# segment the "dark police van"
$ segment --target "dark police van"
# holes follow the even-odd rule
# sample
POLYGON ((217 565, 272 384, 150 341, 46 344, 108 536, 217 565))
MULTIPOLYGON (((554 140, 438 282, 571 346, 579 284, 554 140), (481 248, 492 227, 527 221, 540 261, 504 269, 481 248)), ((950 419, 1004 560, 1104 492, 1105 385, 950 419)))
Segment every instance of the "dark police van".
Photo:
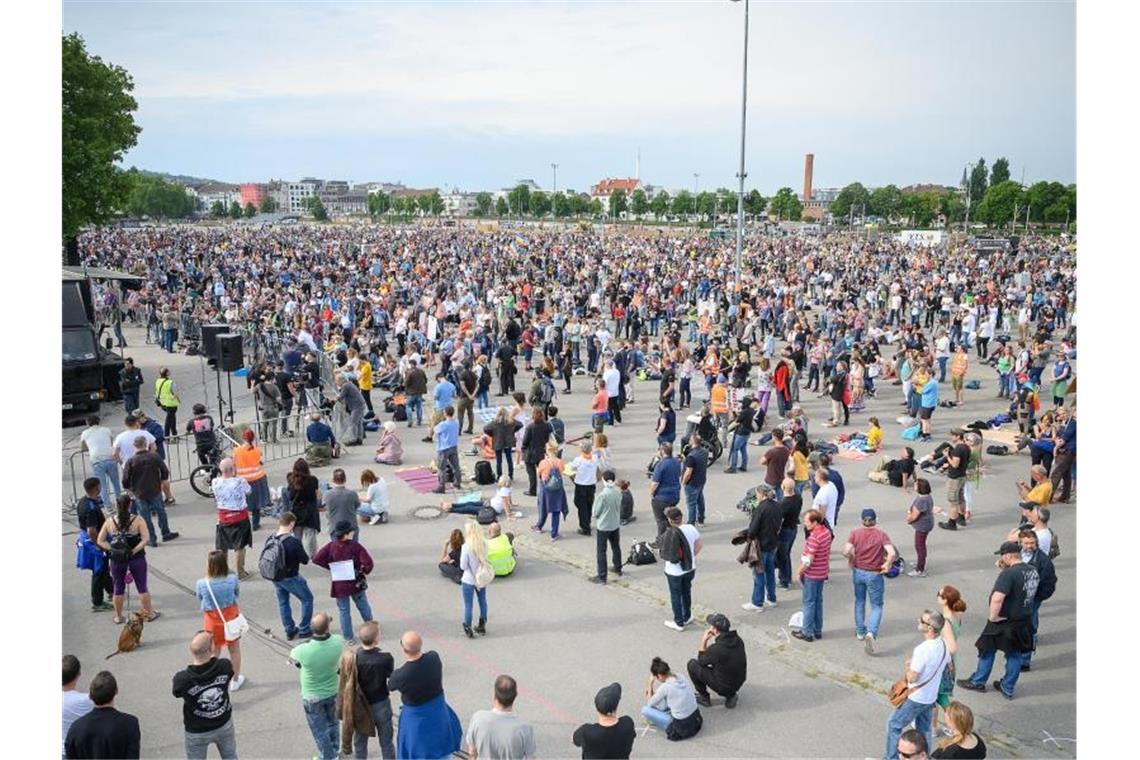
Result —
POLYGON ((62 410, 65 418, 79 416, 98 409, 101 402, 122 399, 118 381, 124 361, 107 347, 99 345, 91 285, 92 279, 129 282, 132 286, 142 279, 131 275, 108 270, 84 269, 79 267, 64 267, 62 282, 62 410))

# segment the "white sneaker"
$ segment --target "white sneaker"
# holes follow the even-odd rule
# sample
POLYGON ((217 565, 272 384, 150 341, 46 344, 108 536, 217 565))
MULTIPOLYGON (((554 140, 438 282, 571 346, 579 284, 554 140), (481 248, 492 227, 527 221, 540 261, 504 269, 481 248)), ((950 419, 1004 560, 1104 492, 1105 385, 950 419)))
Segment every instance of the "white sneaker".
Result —
POLYGON ((245 682, 247 678, 243 675, 238 675, 236 678, 232 679, 229 685, 229 689, 231 692, 235 692, 241 688, 241 687, 245 682))
POLYGON ((860 640, 860 641, 864 639, 866 634, 860 634, 856 633, 855 636, 856 640, 860 640))
POLYGON ((374 525, 379 524, 381 520, 381 515, 377 514, 370 518, 369 523, 370 525, 374 525))
POLYGON ((672 620, 668 620, 664 622, 665 627, 669 628, 675 631, 682 632, 685 630, 684 627, 677 624, 672 620))
POLYGON ((774 608, 778 606, 778 602, 769 600, 764 603, 764 607, 774 608))
POLYGON ((915 569, 907 572, 907 577, 922 578, 927 577, 926 572, 915 569))
POLYGON ((765 607, 755 605, 750 602, 741 605, 743 610, 750 611, 763 611, 765 607))
POLYGON ((868 655, 872 655, 874 651, 875 636, 869 632, 863 637, 865 653, 868 655))

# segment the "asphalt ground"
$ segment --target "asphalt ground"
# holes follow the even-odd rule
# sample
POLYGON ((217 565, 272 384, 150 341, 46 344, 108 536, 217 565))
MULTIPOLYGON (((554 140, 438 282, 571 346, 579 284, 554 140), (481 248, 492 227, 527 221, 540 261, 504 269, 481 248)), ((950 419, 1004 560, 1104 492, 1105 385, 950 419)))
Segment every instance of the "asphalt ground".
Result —
MULTIPOLYGON (((734 505, 762 477, 756 462, 763 448, 749 446, 750 472, 724 475, 727 454, 711 470, 705 493, 708 515, 692 593, 697 620, 716 610, 726 613, 748 645, 749 677, 734 711, 715 698, 698 738, 672 743, 638 717, 651 658, 660 655, 679 673, 695 654, 703 625, 677 633, 662 625, 671 615, 661 564, 626 568, 625 576, 603 587, 586 582, 594 569, 594 539, 577 535, 574 511, 559 543, 527 529, 535 516, 534 499, 515 494, 525 516, 505 527, 517 534, 518 568, 489 587, 488 635, 469 642, 460 628, 462 606, 458 587, 440 576, 435 566, 449 531, 464 524, 462 516, 415 517, 416 509, 439 504, 436 494, 418 495, 371 457, 376 433, 360 448, 349 448, 338 462, 355 486, 363 467, 371 467, 388 481, 393 515, 389 525, 362 526, 361 540, 377 562, 368 593, 387 650, 396 649, 399 633, 414 628, 443 657, 446 695, 465 725, 474 711, 489 707, 495 675, 508 672, 520 683, 516 711, 534 727, 540 757, 579 756, 569 737, 576 725, 594 719, 592 697, 599 687, 618 680, 624 689, 620 712, 633 715, 639 728, 634 754, 643 757, 882 757, 889 706, 884 695, 919 638, 914 621, 923 608, 934 608, 940 585, 956 585, 968 604, 958 659, 959 676, 972 672, 990 588, 996 575, 993 552, 1018 519, 1016 481, 1028 479, 1029 455, 989 457, 968 528, 953 534, 936 529, 929 539, 928 577, 888 579, 884 619, 873 657, 854 636, 851 575, 839 552, 862 507, 871 506, 903 555, 913 561, 912 532, 903 519, 913 495, 865 479, 876 458, 836 461, 848 491, 833 547, 831 579, 824 590, 824 639, 808 644, 789 638, 788 618, 801 607, 799 587, 781 593, 778 607, 759 613, 740 610, 751 594, 751 573, 734 561, 739 549, 728 541, 748 520, 734 505)), ((109 667, 120 683, 116 706, 141 718, 143 757, 182 757, 181 703, 170 695, 170 678, 189 662, 188 641, 202 621, 192 590, 214 541, 214 506, 179 481, 169 515, 179 540, 148 552, 154 605, 164 616, 146 628, 142 648, 103 664, 119 634, 108 613, 89 612, 88 574, 74 569, 75 518, 65 511, 61 525, 63 649, 85 663, 81 689, 98 669, 109 667)), ((1032 672, 1022 674, 1014 700, 956 689, 955 697, 970 706, 992 757, 1070 757, 1076 755, 1076 501, 1054 506, 1052 526, 1061 539, 1057 593, 1042 609, 1040 635, 1032 672)), ((254 628, 243 640, 243 670, 249 681, 232 699, 241 757, 310 758, 316 750, 300 705, 297 670, 290 665, 272 588, 255 573, 256 553, 246 559, 255 576, 242 584, 241 606, 254 628)), ((656 381, 638 382, 623 425, 607 429, 618 474, 632 481, 638 521, 621 529, 622 550, 654 533, 645 468, 655 449, 656 381)), ((811 440, 865 428, 869 414, 883 421, 887 454, 901 449, 901 389, 881 383, 878 394, 846 429, 823 429, 829 402, 803 390, 800 401, 812 423, 811 440)), ((142 330, 128 328, 129 349, 150 385, 160 366, 169 366, 187 405, 217 395, 212 373, 203 389, 200 360, 143 344, 142 330)), ((993 371, 972 361, 969 377, 983 381, 959 409, 939 409, 933 417, 934 442, 915 447, 921 457, 952 427, 1002 412, 993 371)), ((575 378, 573 394, 556 400, 571 438, 589 428, 589 395, 585 378, 575 378)), ((401 428, 406 466, 427 464, 432 454, 422 429, 401 428)), ((335 614, 326 572, 304 568, 320 609, 335 614)), ((253 408, 243 380, 233 388, 238 421, 250 419, 253 408)), ((291 462, 280 460, 266 465, 272 486, 281 485, 291 462)), ((104 408, 112 430, 121 430, 121 404, 104 408)), ((78 429, 64 430, 64 458, 75 448, 78 429)), ((931 476, 936 505, 943 506, 943 477, 931 476)), ((269 519, 255 537, 255 550, 270 532, 269 519)), ((460 456, 468 471, 475 458, 460 456)), ((315 471, 324 481, 332 467, 315 471)))

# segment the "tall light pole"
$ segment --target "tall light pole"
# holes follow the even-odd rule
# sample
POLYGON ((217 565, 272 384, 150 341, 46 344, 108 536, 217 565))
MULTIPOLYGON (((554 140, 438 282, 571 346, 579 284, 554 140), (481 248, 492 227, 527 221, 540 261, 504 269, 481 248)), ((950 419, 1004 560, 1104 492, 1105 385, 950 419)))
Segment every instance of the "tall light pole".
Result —
POLYGON ((555 196, 557 192, 557 172, 558 164, 552 162, 551 165, 553 173, 553 178, 551 200, 552 207, 551 208, 552 217, 557 217, 554 210, 555 196))
POLYGON ((742 99, 740 149, 740 161, 738 174, 739 182, 737 213, 737 233, 734 277, 735 285, 743 295, 741 280, 742 256, 744 230, 744 222, 743 207, 744 203, 745 159, 746 112, 747 104, 747 66, 749 23, 749 0, 745 0, 743 60, 742 71, 742 99))

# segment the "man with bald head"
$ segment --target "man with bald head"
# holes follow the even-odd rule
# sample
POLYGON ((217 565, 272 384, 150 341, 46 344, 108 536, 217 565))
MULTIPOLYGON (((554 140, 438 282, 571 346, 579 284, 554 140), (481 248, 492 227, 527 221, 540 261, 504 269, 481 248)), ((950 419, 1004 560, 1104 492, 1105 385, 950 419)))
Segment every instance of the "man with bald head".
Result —
POLYGON ((312 640, 293 648, 289 657, 300 670, 301 693, 306 719, 319 751, 321 760, 335 760, 339 757, 340 741, 340 725, 336 715, 336 697, 338 689, 338 663, 343 650, 344 638, 330 632, 331 616, 322 612, 312 616, 312 640))
POLYGON ((238 758, 229 692, 229 685, 234 673, 230 659, 221 659, 213 655, 212 635, 202 630, 193 636, 189 646, 192 662, 188 667, 174 675, 172 692, 174 697, 183 699, 184 744, 186 757, 192 760, 204 759, 211 744, 216 745, 221 758, 228 760, 238 758))
POLYGON ((212 480, 212 489, 217 509, 217 520, 215 540, 215 549, 227 552, 227 564, 229 551, 233 550, 236 554, 235 568, 239 578, 243 580, 249 577, 244 566, 246 548, 252 546, 252 527, 250 514, 247 505, 247 496, 251 490, 249 483, 237 475, 234 459, 227 457, 219 463, 220 474, 212 480))
POLYGON ((442 676, 442 663, 436 651, 423 652, 423 641, 419 634, 409 630, 400 637, 400 645, 405 657, 405 664, 394 671, 388 680, 389 691, 400 691, 403 708, 400 713, 397 734, 397 757, 446 757, 460 748, 462 730, 458 717, 444 699, 442 676))

